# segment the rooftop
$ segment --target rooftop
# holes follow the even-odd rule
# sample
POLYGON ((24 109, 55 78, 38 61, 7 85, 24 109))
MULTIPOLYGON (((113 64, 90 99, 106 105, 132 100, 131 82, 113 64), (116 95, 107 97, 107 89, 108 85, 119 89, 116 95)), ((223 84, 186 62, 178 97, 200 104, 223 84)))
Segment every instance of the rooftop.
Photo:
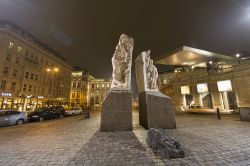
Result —
POLYGON ((55 50, 47 45, 43 42, 37 38, 33 35, 28 32, 15 23, 9 20, 0 20, 0 28, 3 27, 10 26, 12 31, 16 33, 21 36, 27 40, 29 40, 29 41, 37 44, 44 49, 50 52, 57 57, 64 61, 66 61, 66 59, 60 54, 55 50))
POLYGON ((159 64, 175 66, 197 66, 205 64, 210 61, 217 62, 235 63, 235 57, 225 55, 211 52, 203 50, 185 46, 182 47, 178 49, 162 55, 157 58, 154 59, 155 64, 159 64))

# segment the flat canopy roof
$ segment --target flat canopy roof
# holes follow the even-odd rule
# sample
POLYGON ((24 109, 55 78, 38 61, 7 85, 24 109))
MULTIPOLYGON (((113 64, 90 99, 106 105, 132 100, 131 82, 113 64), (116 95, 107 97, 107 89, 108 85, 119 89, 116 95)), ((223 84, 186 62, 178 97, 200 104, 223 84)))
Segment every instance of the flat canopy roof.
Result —
POLYGON ((165 54, 154 59, 154 63, 157 64, 169 65, 182 66, 193 66, 203 64, 209 62, 209 61, 218 62, 234 63, 235 61, 235 57, 225 55, 214 53, 207 51, 190 47, 184 46, 183 47, 171 52, 165 54))

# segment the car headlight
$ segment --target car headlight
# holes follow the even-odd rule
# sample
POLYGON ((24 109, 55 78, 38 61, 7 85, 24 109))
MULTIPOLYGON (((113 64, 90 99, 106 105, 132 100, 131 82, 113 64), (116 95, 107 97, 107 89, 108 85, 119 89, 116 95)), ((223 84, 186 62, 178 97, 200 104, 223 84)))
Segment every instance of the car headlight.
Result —
POLYGON ((35 118, 39 116, 35 115, 31 117, 35 117, 35 118))

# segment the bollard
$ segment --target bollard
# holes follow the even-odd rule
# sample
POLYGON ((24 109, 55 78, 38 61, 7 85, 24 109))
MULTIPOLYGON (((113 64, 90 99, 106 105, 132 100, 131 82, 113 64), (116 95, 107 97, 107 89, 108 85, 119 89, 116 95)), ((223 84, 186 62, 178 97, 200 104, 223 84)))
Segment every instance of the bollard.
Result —
POLYGON ((220 111, 218 107, 217 109, 217 118, 220 119, 221 119, 220 111))

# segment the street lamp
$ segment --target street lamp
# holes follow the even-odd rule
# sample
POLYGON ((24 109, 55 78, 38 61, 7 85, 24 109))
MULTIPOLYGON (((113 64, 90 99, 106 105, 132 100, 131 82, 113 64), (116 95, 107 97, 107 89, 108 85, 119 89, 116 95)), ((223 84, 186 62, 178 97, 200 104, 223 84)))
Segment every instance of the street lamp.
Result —
POLYGON ((50 101, 51 93, 51 86, 52 88, 51 83, 52 85, 52 80, 54 77, 53 78, 54 74, 55 73, 59 72, 59 68, 55 67, 50 67, 52 68, 48 68, 46 69, 47 73, 50 73, 51 74, 51 78, 49 87, 48 102, 48 106, 50 104, 49 101, 50 101))
POLYGON ((240 64, 240 54, 238 53, 235 55, 237 59, 239 64, 240 64))

